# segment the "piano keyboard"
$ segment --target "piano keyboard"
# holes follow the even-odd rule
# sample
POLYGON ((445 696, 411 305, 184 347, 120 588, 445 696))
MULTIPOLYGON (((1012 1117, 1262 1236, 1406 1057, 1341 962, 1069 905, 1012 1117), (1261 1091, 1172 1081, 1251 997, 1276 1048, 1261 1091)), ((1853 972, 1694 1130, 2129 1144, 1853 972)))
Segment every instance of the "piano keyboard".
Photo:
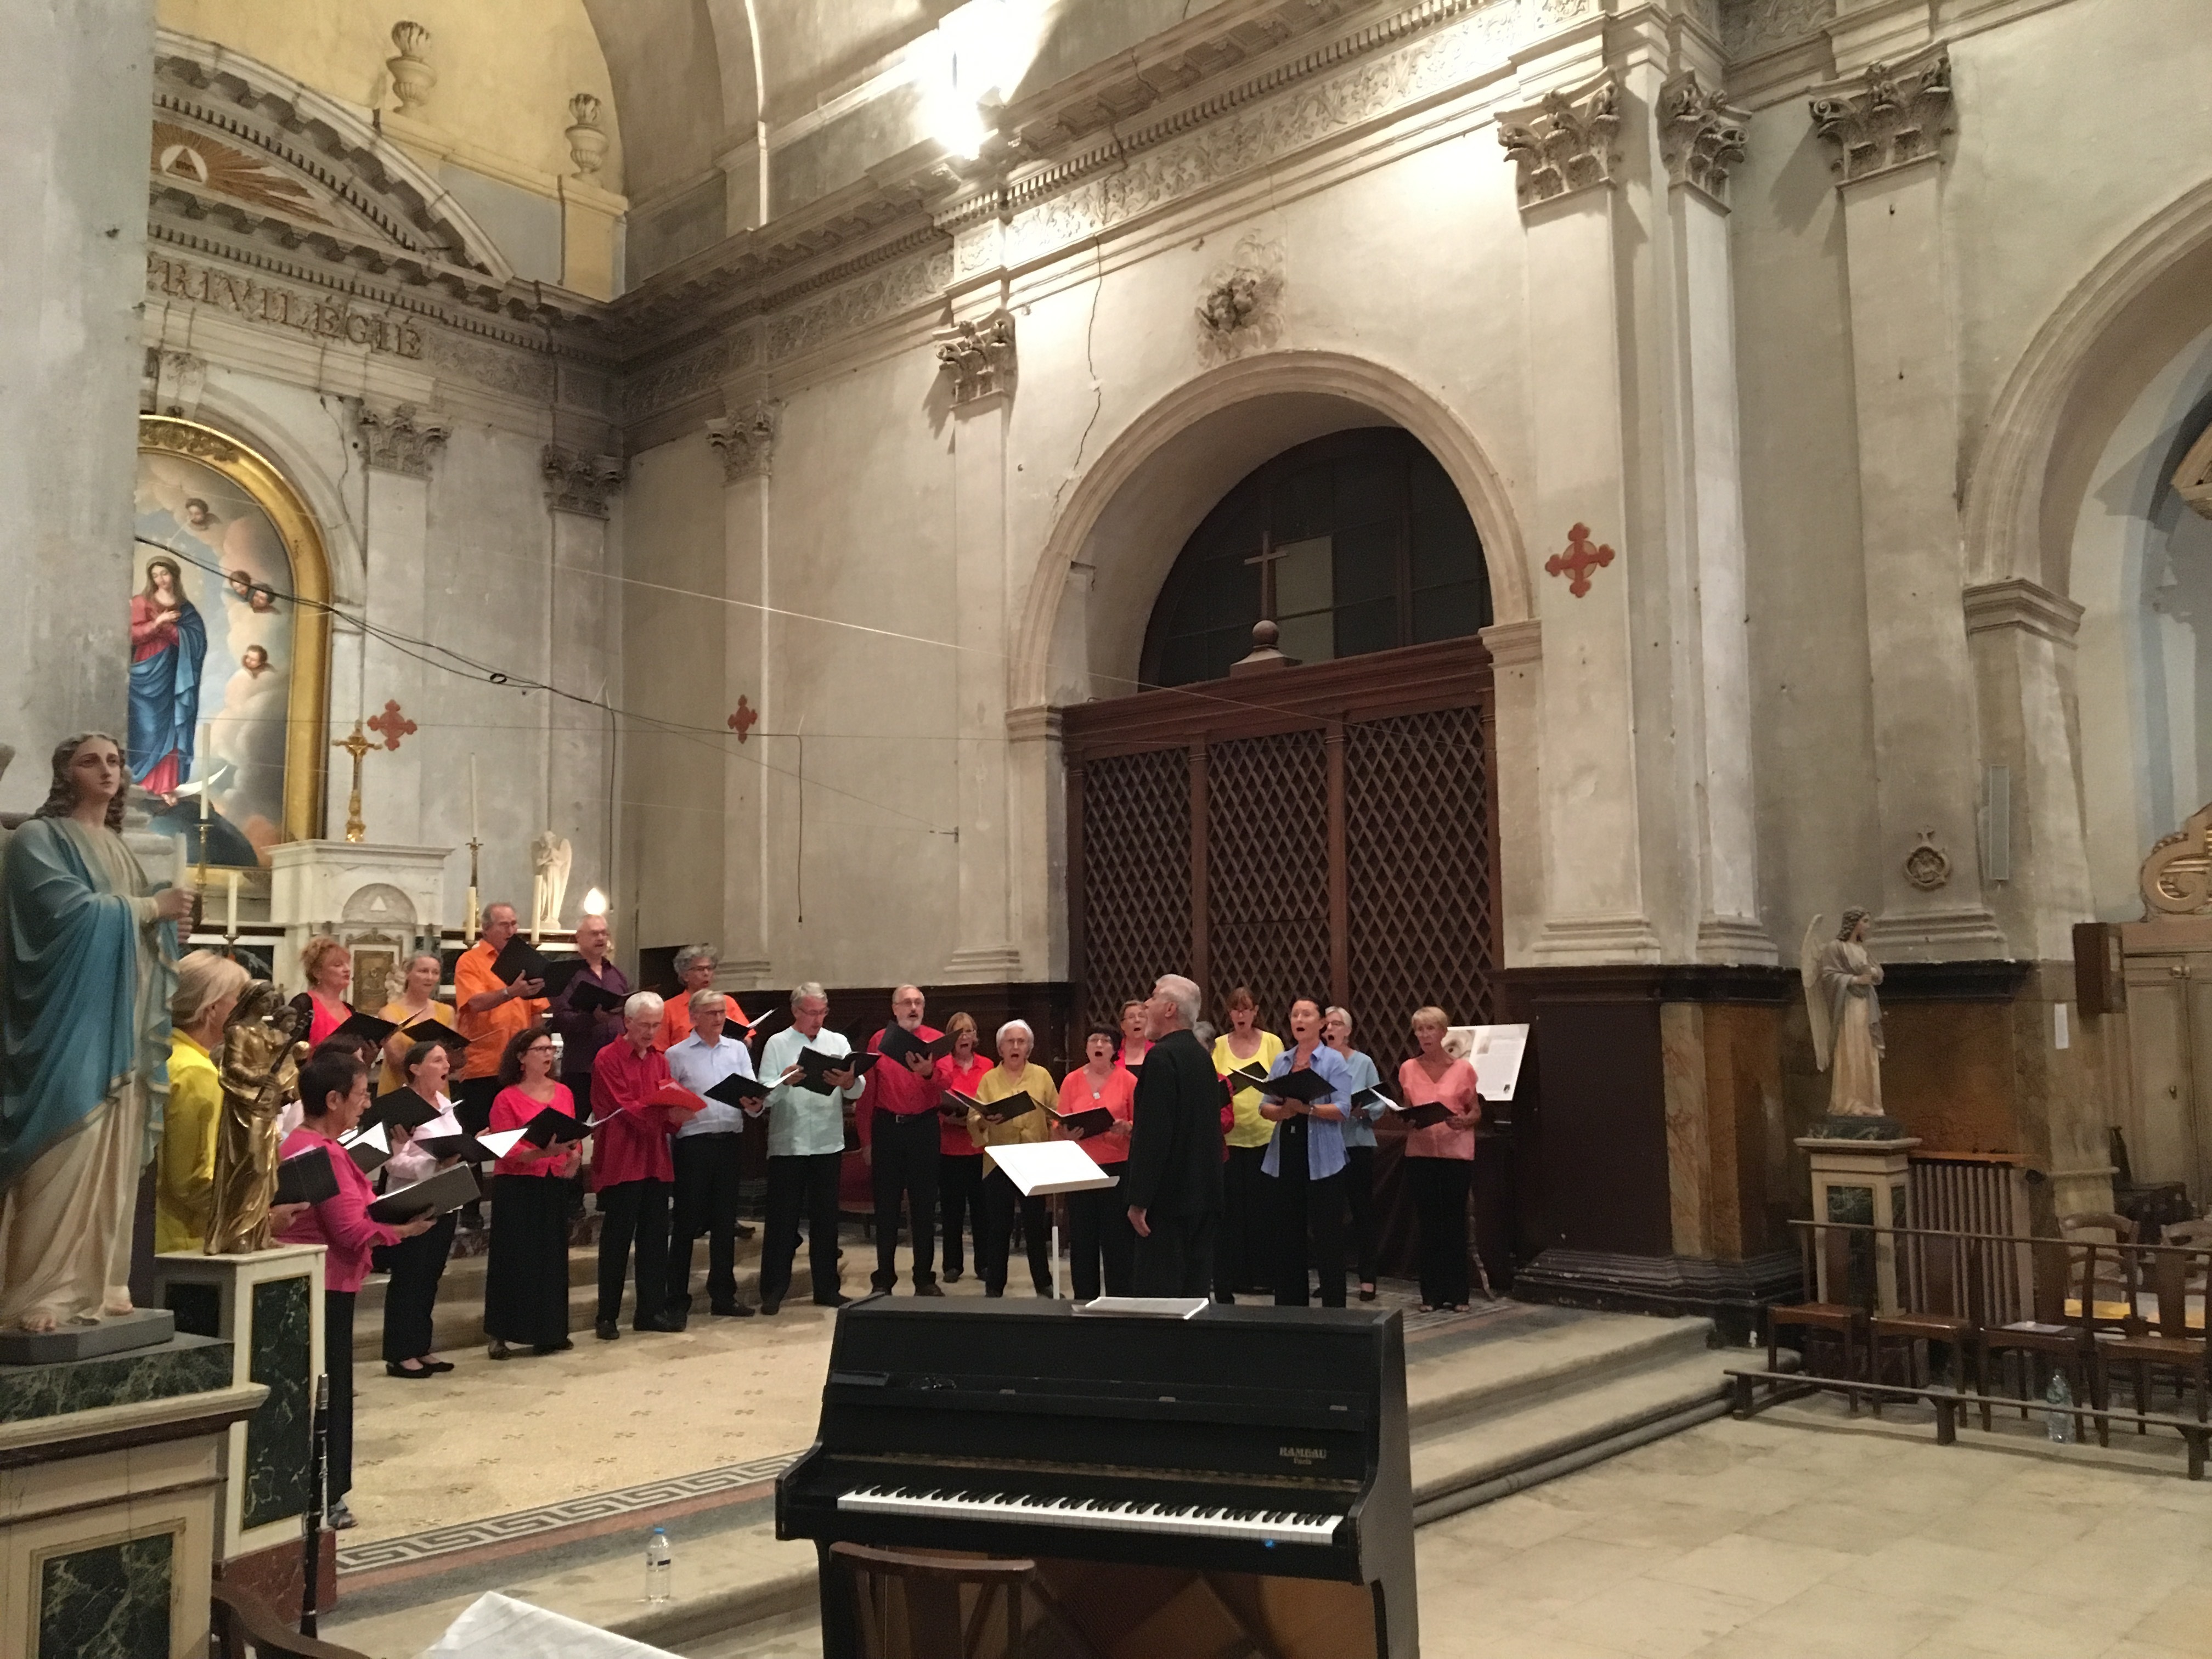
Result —
POLYGON ((923 1490, 878 1486, 857 1489, 839 1495, 836 1507, 845 1510, 934 1518, 1151 1533, 1262 1542, 1329 1543, 1341 1517, 1326 1514, 1048 1498, 948 1488, 923 1490))

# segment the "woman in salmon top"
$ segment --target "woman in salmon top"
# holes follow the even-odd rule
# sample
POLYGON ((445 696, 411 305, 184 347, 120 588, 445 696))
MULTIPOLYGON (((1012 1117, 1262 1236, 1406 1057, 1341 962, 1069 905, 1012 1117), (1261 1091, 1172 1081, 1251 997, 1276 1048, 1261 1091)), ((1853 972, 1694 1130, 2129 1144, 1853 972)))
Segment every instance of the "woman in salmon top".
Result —
MULTIPOLYGON (((573 1176, 582 1155, 580 1140, 562 1141, 541 1148, 520 1140, 493 1166, 491 1192, 494 1222, 486 1277, 484 1325, 490 1358, 503 1361, 514 1356, 510 1343, 526 1346, 540 1356, 569 1349, 567 1192, 563 1178, 573 1176)), ((547 1108, 573 1118, 577 1114, 572 1092, 552 1076, 556 1050, 549 1030, 534 1024, 514 1034, 502 1052, 487 1133, 523 1128, 547 1108)))
MULTIPOLYGON (((1064 1115, 1103 1107, 1113 1117, 1112 1127, 1088 1134, 1059 1127, 1054 1137, 1076 1139, 1102 1172, 1120 1176, 1128 1155, 1136 1076, 1116 1060, 1115 1048, 1120 1031, 1103 1024, 1091 1028, 1086 1041, 1086 1064, 1070 1072, 1059 1085, 1058 1109, 1064 1115)), ((1132 1295, 1135 1234, 1127 1217, 1127 1201, 1118 1187, 1066 1193, 1072 1255, 1072 1287, 1076 1300, 1089 1301, 1100 1295, 1102 1279, 1105 1295, 1132 1295)))
MULTIPOLYGON (((980 1266, 983 1220, 981 1193, 982 1154, 968 1133, 965 1111, 946 1113, 941 1119, 939 1173, 939 1212, 944 1245, 942 1279, 947 1283, 958 1283, 964 1273, 963 1227, 973 1227, 980 1266)), ((972 1015, 957 1012, 947 1023, 946 1034, 954 1043, 951 1053, 938 1057, 934 1068, 937 1087, 974 1097, 983 1077, 994 1067, 991 1060, 977 1051, 977 1028, 972 1015)))
POLYGON ((1412 1030, 1420 1051, 1402 1063, 1398 1077, 1404 1103, 1408 1108, 1438 1103, 1449 1109, 1447 1119, 1430 1127, 1410 1129, 1405 1141, 1406 1171, 1416 1207, 1421 1312, 1445 1306, 1465 1312, 1469 1298, 1468 1207, 1476 1126, 1481 1115, 1474 1068, 1468 1060, 1453 1057, 1442 1048, 1449 1018, 1439 1007, 1424 1006, 1412 1015, 1412 1030))
POLYGON ((319 1046, 342 1026, 356 1012, 346 1000, 351 983, 350 952, 337 939, 325 935, 311 939, 302 951, 301 959, 309 988, 292 1000, 292 1006, 307 1011, 312 1017, 307 1036, 311 1045, 319 1046))

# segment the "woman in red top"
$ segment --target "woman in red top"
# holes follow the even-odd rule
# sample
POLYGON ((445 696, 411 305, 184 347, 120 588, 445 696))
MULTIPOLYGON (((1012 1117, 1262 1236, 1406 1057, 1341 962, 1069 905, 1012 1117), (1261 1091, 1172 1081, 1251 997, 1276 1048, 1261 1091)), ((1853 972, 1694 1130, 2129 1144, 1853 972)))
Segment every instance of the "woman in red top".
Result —
POLYGON ((311 1021, 307 1035, 311 1046, 319 1046, 356 1012, 347 1000, 351 977, 350 953, 346 946, 335 938, 325 935, 311 939, 301 952, 301 964, 310 988, 292 999, 292 1006, 310 1012, 311 1021))
POLYGON ((1405 1170, 1416 1208, 1421 1312, 1444 1306, 1466 1312, 1469 1298, 1468 1207, 1475 1127, 1481 1115, 1475 1070, 1468 1060, 1453 1057, 1442 1048, 1449 1018, 1439 1007, 1425 1006, 1412 1015, 1412 1030, 1420 1051, 1401 1064, 1398 1079, 1406 1107, 1443 1103, 1449 1113, 1443 1123, 1409 1130, 1405 1138, 1405 1170))
POLYGON ((282 1158, 320 1151, 326 1155, 337 1186, 337 1195, 310 1206, 278 1236, 284 1244, 325 1244, 325 1369, 330 1382, 326 1488, 331 1500, 327 1522, 333 1529, 348 1529, 356 1523, 344 1499, 351 1486, 353 1394, 352 1334, 356 1292, 369 1272, 371 1251, 428 1231, 435 1219, 425 1215, 397 1227, 376 1222, 366 1213, 374 1189, 337 1139, 353 1128, 369 1103, 367 1066, 352 1052, 335 1051, 313 1056, 299 1074, 304 1121, 282 1143, 282 1158))
MULTIPOLYGON (((527 1346, 540 1356, 569 1349, 567 1192, 564 1178, 573 1176, 581 1158, 581 1141, 569 1140, 539 1148, 520 1140, 493 1166, 491 1194, 495 1218, 486 1275, 484 1325, 491 1360, 512 1358, 511 1343, 527 1346)), ((534 1024, 514 1034, 502 1053, 487 1133, 524 1128, 545 1109, 574 1118, 577 1113, 571 1091, 552 1077, 556 1056, 553 1036, 544 1026, 534 1024)))
MULTIPOLYGON (((945 1111, 940 1100, 940 1154, 938 1175, 941 1230, 944 1237, 943 1279, 945 1283, 958 1283, 964 1272, 963 1227, 975 1226, 980 1241, 982 1149, 975 1145, 967 1131, 966 1108, 945 1111)), ((972 1097, 994 1062, 977 1053, 977 1026, 971 1015, 957 1012, 949 1021, 945 1032, 953 1042, 952 1053, 937 1058, 933 1078, 939 1089, 957 1091, 972 1097)))
POLYGON ((1115 1062, 1133 1073, 1139 1069, 1151 1045, 1145 1034, 1145 1002, 1138 1000, 1123 1003, 1120 1012, 1119 1048, 1115 1062))
MULTIPOLYGON (((1057 1107, 1062 1115, 1102 1107, 1112 1114, 1113 1126, 1089 1135, 1056 1124, 1054 1138, 1077 1139, 1102 1171, 1119 1176, 1128 1155, 1135 1075, 1115 1061, 1115 1048, 1121 1033, 1103 1024, 1091 1029, 1086 1039, 1086 1064, 1070 1072, 1060 1084, 1057 1107)), ((1080 1303, 1099 1296, 1103 1255, 1104 1293, 1112 1296, 1132 1295, 1135 1234, 1127 1217, 1127 1203, 1118 1187, 1067 1192, 1073 1296, 1080 1303)))

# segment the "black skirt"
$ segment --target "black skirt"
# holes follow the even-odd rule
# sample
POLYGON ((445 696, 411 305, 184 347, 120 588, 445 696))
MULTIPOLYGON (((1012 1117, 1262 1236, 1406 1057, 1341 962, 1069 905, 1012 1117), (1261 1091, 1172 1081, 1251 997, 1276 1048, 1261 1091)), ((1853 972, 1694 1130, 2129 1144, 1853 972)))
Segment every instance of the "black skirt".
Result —
POLYGON ((485 1289, 484 1328, 486 1336, 535 1346, 556 1345, 568 1339, 569 1301, 567 1190, 565 1182, 547 1176, 495 1176, 490 1193, 493 1209, 485 1289))

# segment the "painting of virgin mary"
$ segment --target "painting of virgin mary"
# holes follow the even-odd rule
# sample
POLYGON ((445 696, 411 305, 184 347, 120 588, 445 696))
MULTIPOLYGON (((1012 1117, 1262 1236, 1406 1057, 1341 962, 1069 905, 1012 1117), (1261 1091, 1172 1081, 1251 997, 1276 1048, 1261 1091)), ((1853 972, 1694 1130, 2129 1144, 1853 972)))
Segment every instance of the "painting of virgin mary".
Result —
MULTIPOLYGON (((132 654, 130 678, 128 734, 132 781, 153 793, 168 795, 191 779, 197 738, 202 671, 207 651, 207 631, 198 609, 185 593, 181 566, 165 556, 149 562, 144 588, 131 599, 129 627, 132 654)), ((185 506, 206 514, 206 503, 195 500, 185 506)))

